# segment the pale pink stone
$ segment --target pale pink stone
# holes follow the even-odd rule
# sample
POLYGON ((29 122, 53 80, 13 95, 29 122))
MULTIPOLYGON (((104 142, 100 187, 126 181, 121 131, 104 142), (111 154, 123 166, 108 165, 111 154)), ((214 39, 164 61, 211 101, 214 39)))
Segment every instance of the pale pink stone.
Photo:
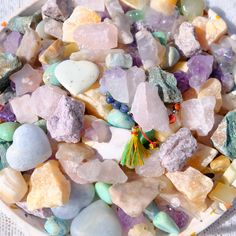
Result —
POLYGON ((95 11, 98 11, 103 12, 105 9, 105 0, 74 0, 74 5, 77 6, 83 6, 95 11))
POLYGON ((45 85, 36 89, 32 94, 31 99, 31 103, 35 114, 42 118, 47 120, 52 115, 56 108, 60 99, 62 96, 67 94, 66 91, 63 90, 58 87, 50 85, 45 85))
POLYGON ((144 129, 142 130, 148 131, 154 129, 158 131, 169 131, 169 120, 168 116, 167 109, 164 104, 160 98, 158 94, 158 89, 149 83, 147 82, 143 82, 138 85, 135 95, 131 110, 131 112, 133 115, 134 120, 144 129))
POLYGON ((11 100, 10 103, 12 110, 16 117, 16 120, 20 123, 33 123, 37 121, 38 119, 33 110, 33 107, 31 102, 30 95, 29 96, 28 94, 21 97, 17 97, 11 100))
POLYGON ((118 29, 113 24, 101 23, 94 23, 96 24, 92 24, 82 25, 77 28, 74 33, 74 38, 80 48, 95 49, 107 49, 116 48, 118 44, 118 29))
POLYGON ((23 95, 27 93, 31 93, 37 89, 40 85, 42 81, 42 72, 38 70, 33 69, 29 64, 25 64, 23 68, 19 71, 11 75, 10 79, 15 83, 16 91, 16 95, 19 96, 23 95))

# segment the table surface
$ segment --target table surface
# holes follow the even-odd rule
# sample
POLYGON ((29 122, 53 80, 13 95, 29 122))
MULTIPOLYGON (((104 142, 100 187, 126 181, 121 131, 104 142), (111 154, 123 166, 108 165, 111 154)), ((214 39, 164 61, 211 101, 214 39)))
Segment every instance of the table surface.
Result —
MULTIPOLYGON (((236 236, 236 203, 235 206, 231 209, 216 222, 202 233, 201 232, 200 236, 236 236)), ((31 2, 31 0, 0 0, 0 22, 1 22, 21 7, 31 2)), ((13 220, 6 217, 4 219, 4 214, 2 213, 0 208, 0 235, 3 236, 13 236, 18 235, 16 230, 17 226, 13 220), (13 228, 11 229, 9 231, 9 228, 13 228)), ((24 235, 20 233, 20 235, 24 236, 24 235)), ((228 1, 232 1, 230 0, 225 0, 228 1)))

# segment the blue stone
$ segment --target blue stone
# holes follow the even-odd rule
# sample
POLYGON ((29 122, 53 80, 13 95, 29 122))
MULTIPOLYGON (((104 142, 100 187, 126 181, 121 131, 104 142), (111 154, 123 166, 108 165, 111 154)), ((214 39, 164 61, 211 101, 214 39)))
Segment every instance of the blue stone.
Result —
POLYGON ((156 216, 159 211, 155 202, 153 200, 153 202, 149 204, 147 208, 144 210, 144 213, 152 222, 155 216, 156 216))

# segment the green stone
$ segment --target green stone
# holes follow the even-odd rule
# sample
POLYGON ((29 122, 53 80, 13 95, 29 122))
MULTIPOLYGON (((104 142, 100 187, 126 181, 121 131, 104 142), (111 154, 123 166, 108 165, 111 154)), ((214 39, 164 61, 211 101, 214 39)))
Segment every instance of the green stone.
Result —
POLYGON ((46 126, 47 121, 43 119, 41 119, 36 122, 34 124, 41 128, 46 134, 47 132, 47 124, 46 126))
POLYGON ((6 142, 2 140, 0 142, 0 155, 1 163, 1 167, 4 168, 8 167, 9 165, 6 159, 6 154, 7 150, 10 146, 11 144, 10 142, 6 142))
POLYGON ((143 21, 144 19, 144 12, 141 10, 130 10, 132 11, 128 11, 126 14, 131 20, 132 22, 143 21))
POLYGON ((30 28, 35 29, 37 25, 42 19, 41 11, 37 11, 34 15, 30 16, 17 16, 11 19, 6 27, 12 31, 16 31, 21 33, 24 34, 25 34, 25 31, 30 28))
POLYGON ((175 47, 171 46, 167 46, 166 50, 166 54, 164 63, 163 67, 166 68, 170 68, 174 66, 180 59, 180 54, 179 52, 175 47))
POLYGON ((152 33, 155 39, 158 39, 162 45, 166 46, 167 44, 167 34, 165 32, 159 31, 154 32, 152 33))
POLYGON ((114 109, 108 114, 107 119, 108 123, 113 126, 119 128, 128 129, 130 130, 135 124, 135 123, 132 118, 128 115, 119 111, 119 110, 114 109))
POLYGON ((152 222, 159 211, 155 202, 154 201, 150 203, 146 209, 144 209, 144 213, 152 222))
POLYGON ((204 0, 181 0, 181 10, 182 14, 188 18, 190 20, 191 20, 198 16, 202 16, 205 8, 205 5, 204 0))
POLYGON ((14 55, 10 53, 1 53, 0 51, 0 92, 3 92, 9 84, 10 83, 9 76, 18 70, 22 67, 22 64, 18 58, 14 55))
POLYGON ((212 141, 215 148, 217 149, 223 154, 233 159, 236 159, 236 111, 230 111, 232 112, 228 112, 216 130, 211 138, 212 141))
POLYGON ((153 222, 154 226, 163 231, 172 234, 176 234, 177 236, 180 232, 180 230, 179 228, 176 224, 170 217, 168 214, 162 211, 161 211, 154 217, 153 222))
POLYGON ((100 198, 101 199, 108 204, 110 204, 111 206, 112 202, 111 197, 109 191, 109 187, 110 189, 111 185, 105 183, 99 182, 98 181, 95 185, 95 189, 97 194, 100 198))
POLYGON ((6 122, 1 124, 0 125, 0 137, 2 140, 10 142, 13 141, 13 135, 15 131, 20 125, 19 123, 13 122, 6 122))
MULTIPOLYGON (((140 140, 142 144, 145 148, 149 148, 149 146, 150 142, 143 136, 141 132, 140 131, 139 136, 140 140)), ((147 137, 150 141, 155 141, 155 130, 153 130, 149 131, 145 132, 145 133, 147 137)))
POLYGON ((159 95, 163 102, 168 103, 177 103, 182 102, 182 95, 180 91, 177 87, 177 81, 175 77, 172 73, 167 72, 158 67, 154 67, 150 69, 149 70, 148 82, 152 84, 158 88, 159 95))
POLYGON ((60 82, 57 79, 55 75, 55 70, 58 64, 61 64, 59 63, 55 63, 53 64, 48 66, 45 71, 43 75, 43 80, 45 84, 47 84, 57 86, 61 86, 60 82))

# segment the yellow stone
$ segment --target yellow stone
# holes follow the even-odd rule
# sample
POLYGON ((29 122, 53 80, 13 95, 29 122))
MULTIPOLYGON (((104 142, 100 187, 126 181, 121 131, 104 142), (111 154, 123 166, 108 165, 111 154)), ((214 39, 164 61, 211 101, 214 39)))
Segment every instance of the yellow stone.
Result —
POLYGON ((71 54, 79 51, 79 49, 76 43, 70 43, 64 46, 64 53, 63 57, 65 58, 69 58, 71 55, 71 54))
POLYGON ((204 145, 200 143, 198 143, 198 147, 196 152, 193 155, 187 162, 187 166, 192 166, 192 167, 201 171, 206 167, 208 166, 211 161, 215 158, 218 153, 219 152, 215 149, 208 146, 204 145))
POLYGON ((148 4, 149 0, 121 0, 122 2, 129 6, 133 8, 142 10, 147 4, 148 4))
POLYGON ((220 110, 222 106, 222 93, 221 95, 222 86, 220 81, 216 79, 212 78, 211 78, 205 82, 201 87, 198 93, 198 98, 202 98, 208 96, 214 96, 216 99, 215 111, 217 114, 220 110))
POLYGON ((54 160, 50 160, 35 169, 31 176, 30 181, 30 189, 29 193, 27 197, 27 206, 30 211, 43 208, 51 208, 61 206, 69 201, 71 187, 70 189, 70 183, 61 172, 59 168, 59 163, 54 160))
POLYGON ((231 164, 224 173, 222 177, 222 181, 226 184, 231 185, 236 179, 236 160, 233 160, 233 162, 231 164))
POLYGON ((230 186, 222 183, 218 182, 211 192, 210 192, 208 196, 211 200, 220 202, 226 204, 230 204, 231 206, 233 202, 236 197, 236 188, 230 186))
POLYGON ((87 114, 95 116, 98 118, 106 119, 107 116, 112 109, 112 106, 106 103, 106 97, 100 93, 99 88, 99 84, 97 81, 91 88, 82 94, 80 94, 76 97, 81 100, 85 103, 86 107, 87 114))
POLYGON ((152 9, 153 7, 153 9, 166 15, 171 15, 173 12, 176 6, 177 0, 151 0, 150 5, 152 9))
POLYGON ((174 72, 180 71, 187 72, 188 70, 187 62, 185 61, 179 61, 173 68, 171 71, 174 72))
POLYGON ((43 64, 52 64, 58 62, 63 59, 64 52, 64 48, 63 43, 62 41, 58 39, 59 40, 54 41, 43 53, 39 58, 39 61, 43 64))
POLYGON ((66 42, 75 42, 73 34, 74 34, 74 32, 78 26, 88 24, 97 23, 101 22, 101 18, 96 12, 84 7, 78 6, 74 9, 74 10, 72 14, 63 24, 63 41, 66 42))
POLYGON ((21 173, 8 167, 0 171, 0 199, 4 201, 5 203, 9 204, 13 204, 22 200, 23 196, 24 197, 28 190, 28 186, 21 173))
POLYGON ((223 155, 220 156, 213 160, 210 164, 211 169, 216 172, 222 172, 226 171, 226 170, 230 165, 231 163, 229 158, 223 155))
POLYGON ((134 225, 134 227, 129 230, 128 235, 129 236, 156 236, 156 232, 154 228, 153 224, 152 224, 148 221, 145 223, 143 223, 134 225))

